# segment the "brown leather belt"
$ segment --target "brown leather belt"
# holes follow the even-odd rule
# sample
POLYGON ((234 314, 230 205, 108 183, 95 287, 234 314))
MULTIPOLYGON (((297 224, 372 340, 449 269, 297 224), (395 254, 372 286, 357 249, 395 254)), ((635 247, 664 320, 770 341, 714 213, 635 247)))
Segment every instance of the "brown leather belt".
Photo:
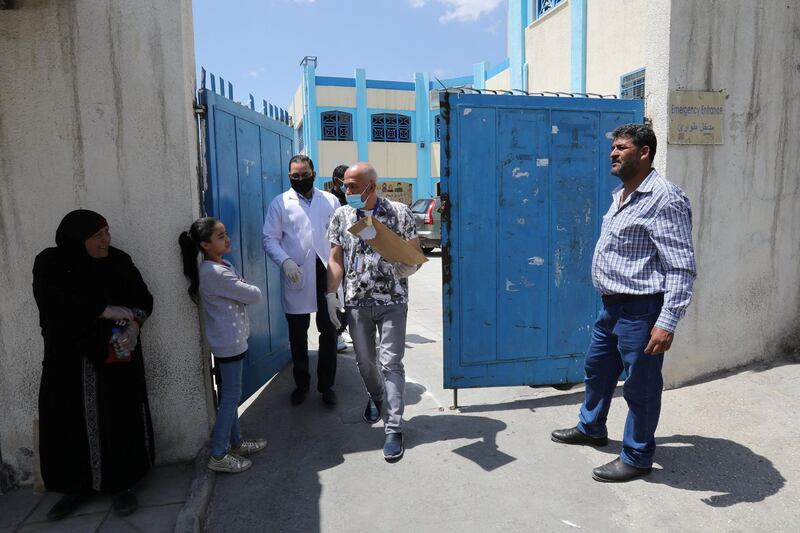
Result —
POLYGON ((638 295, 630 294, 623 294, 601 295, 604 306, 608 307, 609 306, 627 303, 632 301, 653 298, 657 298, 663 301, 664 293, 659 293, 638 295))

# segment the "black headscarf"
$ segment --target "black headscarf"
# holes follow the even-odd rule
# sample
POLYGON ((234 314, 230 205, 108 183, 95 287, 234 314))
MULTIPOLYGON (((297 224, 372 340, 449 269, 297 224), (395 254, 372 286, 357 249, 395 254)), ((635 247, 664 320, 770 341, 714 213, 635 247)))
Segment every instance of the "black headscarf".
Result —
POLYGON ((62 220, 58 227, 55 238, 57 246, 71 255, 88 255, 85 248, 85 241, 103 228, 108 226, 106 219, 101 215, 91 210, 79 209, 68 213, 62 220))

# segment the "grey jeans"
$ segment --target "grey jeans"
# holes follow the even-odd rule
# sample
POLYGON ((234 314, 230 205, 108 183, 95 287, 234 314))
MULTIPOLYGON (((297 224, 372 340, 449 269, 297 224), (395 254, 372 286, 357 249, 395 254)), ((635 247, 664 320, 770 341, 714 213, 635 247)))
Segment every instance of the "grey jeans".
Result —
POLYGON ((373 400, 380 401, 385 399, 386 411, 384 421, 386 434, 402 432, 402 417, 404 410, 405 371, 402 359, 404 355, 407 317, 407 303, 382 306, 356 307, 347 307, 348 327, 353 343, 358 368, 368 393, 373 400), (379 346, 376 354, 376 329, 379 335, 379 346))

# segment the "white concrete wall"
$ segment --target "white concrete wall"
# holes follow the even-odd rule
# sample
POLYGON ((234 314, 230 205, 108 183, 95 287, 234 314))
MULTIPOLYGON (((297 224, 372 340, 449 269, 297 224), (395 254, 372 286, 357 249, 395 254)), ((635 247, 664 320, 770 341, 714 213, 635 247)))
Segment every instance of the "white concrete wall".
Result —
POLYGON ((358 161, 357 154, 357 143, 354 141, 318 141, 318 161, 316 162, 317 174, 322 181, 329 181, 333 170, 336 166, 344 164, 349 166, 358 161))
POLYGON ((506 69, 487 79, 485 83, 485 88, 493 90, 508 90, 510 87, 510 69, 506 69))
POLYGON ((101 212, 109 221, 114 245, 130 253, 155 297, 155 310, 142 335, 159 463, 190 459, 207 438, 211 413, 196 309, 186 294, 176 236, 198 215, 197 145, 192 109, 194 65, 191 1, 167 2, 156 1, 25 0, 14 10, 0 12, 0 278, 0 406, 0 448, 3 460, 16 469, 24 481, 30 481, 33 420, 37 417, 37 401, 43 346, 31 289, 33 259, 41 249, 54 245, 55 228, 66 213, 80 206, 101 212))
POLYGON ((357 106, 356 101, 356 89, 352 87, 324 86, 316 86, 316 103, 318 107, 347 107, 354 108, 357 106))
POLYGON ((408 178, 416 178, 417 174, 417 145, 413 143, 371 142, 368 145, 368 160, 375 168, 380 178, 393 178, 397 177, 408 178))
MULTIPOLYGON (((620 76, 645 66, 646 58, 645 53, 648 4, 648 0, 614 0, 613 4, 602 0, 588 0, 587 5, 587 31, 586 92, 619 95, 620 76)), ((567 47, 569 43, 567 35, 567 47)))
POLYGON ((412 90, 406 91, 402 90, 384 89, 373 89, 371 88, 367 90, 367 108, 373 109, 410 110, 416 110, 416 93, 412 90))
POLYGON ((565 0, 541 18, 531 23, 525 30, 526 61, 529 65, 528 76, 528 91, 532 92, 543 91, 564 91, 569 92, 571 88, 570 69, 570 42, 571 20, 569 1, 565 0))
POLYGON ((440 142, 431 142, 431 177, 436 178, 440 178, 440 169, 441 155, 440 142))
POLYGON ((692 378, 759 359, 772 359, 800 346, 800 159, 800 5, 796 2, 654 0, 647 3, 650 23, 647 74, 649 87, 664 87, 649 93, 648 105, 660 143, 657 166, 686 191, 693 203, 694 235, 699 270, 693 306, 678 328, 674 346, 665 359, 666 384, 677 385, 692 378), (718 146, 667 145, 667 93, 676 89, 720 91, 726 92, 724 145, 718 146), (664 57, 668 49, 668 70, 664 57))

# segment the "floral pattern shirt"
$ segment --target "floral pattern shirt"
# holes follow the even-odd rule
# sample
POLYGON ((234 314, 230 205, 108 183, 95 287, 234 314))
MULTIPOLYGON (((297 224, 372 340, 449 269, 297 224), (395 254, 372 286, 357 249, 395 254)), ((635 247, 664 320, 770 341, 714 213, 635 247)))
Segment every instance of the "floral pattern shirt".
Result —
MULTIPOLYGON (((332 244, 341 246, 343 250, 344 278, 344 305, 353 307, 395 305, 408 303, 408 279, 398 277, 391 262, 385 260, 364 241, 348 232, 349 228, 364 216, 364 212, 349 206, 342 206, 336 210, 331 220, 328 231, 328 238, 332 244)), ((372 215, 389 229, 405 240, 417 239, 415 220, 409 207, 401 203, 379 198, 372 215)))

